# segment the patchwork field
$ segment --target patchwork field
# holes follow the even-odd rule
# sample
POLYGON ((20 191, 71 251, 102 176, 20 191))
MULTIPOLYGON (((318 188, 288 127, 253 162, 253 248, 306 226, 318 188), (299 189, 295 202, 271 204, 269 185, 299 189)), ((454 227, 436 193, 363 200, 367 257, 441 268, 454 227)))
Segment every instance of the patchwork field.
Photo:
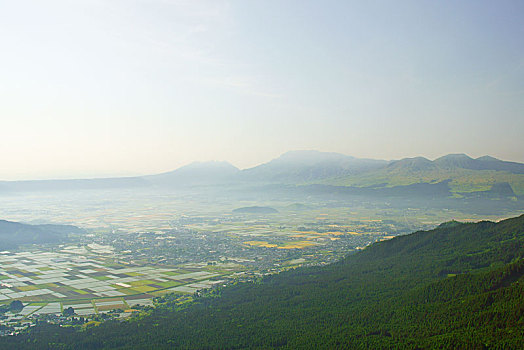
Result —
POLYGON ((107 265, 100 260, 63 252, 14 252, 2 251, 0 255, 0 303, 8 303, 14 300, 21 300, 25 306, 21 313, 24 317, 32 313, 47 314, 61 313, 64 308, 73 307, 77 315, 85 315, 117 309, 128 310, 134 305, 152 305, 152 297, 167 292, 192 293, 200 289, 207 288, 224 281, 212 281, 208 279, 220 274, 204 271, 191 271, 148 266, 130 267, 107 265))

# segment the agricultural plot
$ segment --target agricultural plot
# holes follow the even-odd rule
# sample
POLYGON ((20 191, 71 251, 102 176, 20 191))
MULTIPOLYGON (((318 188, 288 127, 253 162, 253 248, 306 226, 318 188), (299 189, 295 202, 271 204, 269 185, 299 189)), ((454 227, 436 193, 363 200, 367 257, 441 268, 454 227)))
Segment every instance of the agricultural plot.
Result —
MULTIPOLYGON (((221 281, 212 281, 208 279, 220 274, 204 271, 188 271, 178 269, 142 266, 130 267, 113 266, 109 267, 92 255, 88 258, 71 253, 75 249, 71 248, 58 252, 47 252, 43 251, 33 252, 0 252, 0 303, 9 303, 13 300, 21 300, 26 307, 18 314, 24 316, 35 313, 42 314, 60 314, 64 308, 73 307, 78 316, 107 312, 114 309, 130 310, 132 305, 152 305, 152 297, 167 292, 192 293, 199 289, 207 288, 221 281)), ((96 247, 101 252, 106 253, 105 248, 96 247)))

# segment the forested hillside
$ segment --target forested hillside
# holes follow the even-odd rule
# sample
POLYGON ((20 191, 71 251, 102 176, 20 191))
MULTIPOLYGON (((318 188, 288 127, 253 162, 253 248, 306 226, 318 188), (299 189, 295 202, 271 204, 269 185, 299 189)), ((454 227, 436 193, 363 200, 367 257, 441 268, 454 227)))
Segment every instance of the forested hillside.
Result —
POLYGON ((232 348, 394 348, 520 348, 524 340, 524 215, 497 223, 481 222, 474 224, 448 223, 430 231, 423 231, 377 243, 332 265, 292 270, 268 277, 259 283, 233 285, 201 298, 193 305, 179 312, 160 307, 149 316, 121 323, 110 322, 80 332, 48 325, 38 326, 29 334, 0 339, 0 346, 4 348, 49 348, 72 349, 107 348, 232 348))
POLYGON ((50 224, 36 225, 32 225, 15 222, 0 220, 0 250, 3 250, 16 248, 21 245, 34 244, 58 243, 67 241, 69 234, 80 234, 84 232, 84 230, 72 225, 56 225, 50 224))

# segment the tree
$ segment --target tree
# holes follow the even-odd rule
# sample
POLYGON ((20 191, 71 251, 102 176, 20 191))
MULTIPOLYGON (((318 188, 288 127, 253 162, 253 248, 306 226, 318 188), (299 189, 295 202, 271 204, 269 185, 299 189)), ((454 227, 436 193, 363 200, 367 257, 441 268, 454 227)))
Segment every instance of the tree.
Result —
POLYGON ((72 316, 75 312, 74 313, 74 308, 72 307, 68 307, 68 308, 63 310, 63 315, 66 316, 72 316))
POLYGON ((24 307, 23 303, 21 301, 17 300, 13 300, 10 304, 9 306, 9 310, 14 313, 21 311, 24 307))

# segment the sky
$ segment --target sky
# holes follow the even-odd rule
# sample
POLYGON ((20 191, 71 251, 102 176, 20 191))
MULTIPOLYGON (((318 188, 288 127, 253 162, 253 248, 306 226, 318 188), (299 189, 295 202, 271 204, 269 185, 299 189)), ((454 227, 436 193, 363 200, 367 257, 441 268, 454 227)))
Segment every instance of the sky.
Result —
POLYGON ((424 156, 432 159, 450 153, 465 153, 475 158, 487 154, 506 160, 524 162, 524 3, 520 1, 364 1, 252 0, 248 1, 108 0, 16 1, 0 0, 0 180, 94 177, 140 175, 168 171, 193 161, 224 160, 244 169, 273 159, 286 151, 303 149, 336 152, 360 157, 384 159, 424 156))

